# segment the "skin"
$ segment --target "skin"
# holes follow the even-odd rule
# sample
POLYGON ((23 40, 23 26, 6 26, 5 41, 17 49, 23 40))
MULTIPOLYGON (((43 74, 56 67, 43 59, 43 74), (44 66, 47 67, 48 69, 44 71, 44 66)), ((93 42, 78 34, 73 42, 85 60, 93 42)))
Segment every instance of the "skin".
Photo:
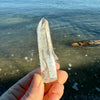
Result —
POLYGON ((40 68, 37 69, 31 72, 24 77, 16 83, 10 88, 1 96, 0 100, 59 100, 62 96, 64 91, 64 87, 63 85, 66 81, 68 77, 68 75, 65 71, 59 70, 59 64, 56 63, 56 66, 58 78, 56 81, 49 83, 43 83, 43 80, 40 73, 40 68))

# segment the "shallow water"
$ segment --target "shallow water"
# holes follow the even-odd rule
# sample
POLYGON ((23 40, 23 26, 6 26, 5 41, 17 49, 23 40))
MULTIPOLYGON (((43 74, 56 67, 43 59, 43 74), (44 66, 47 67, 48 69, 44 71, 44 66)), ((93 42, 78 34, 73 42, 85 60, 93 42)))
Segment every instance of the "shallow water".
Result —
MULTIPOLYGON (((31 71, 38 67, 39 67, 39 63, 37 45, 37 39, 36 30, 38 23, 42 17, 44 17, 49 21, 50 25, 51 35, 55 52, 57 54, 61 68, 62 69, 66 70, 68 72, 69 76, 68 82, 65 83, 65 90, 64 95, 61 100, 66 100, 67 97, 68 99, 69 100, 73 100, 71 99, 77 100, 83 98, 83 100, 99 100, 100 94, 100 78, 99 80, 100 74, 99 72, 100 68, 100 49, 99 47, 89 48, 73 47, 70 45, 74 42, 85 40, 93 40, 100 39, 100 10, 96 9, 70 9, 64 8, 63 11, 60 7, 58 8, 54 5, 55 6, 49 4, 49 5, 48 9, 42 12, 41 10, 39 13, 39 9, 35 10, 29 10, 34 8, 31 6, 23 11, 24 6, 25 8, 25 4, 18 5, 18 1, 15 7, 15 8, 21 7, 21 8, 17 10, 13 9, 14 7, 10 8, 7 5, 6 7, 2 6, 0 12, 0 95, 19 79, 31 71), (47 10, 51 8, 57 8, 53 10, 55 11, 50 12, 47 10), (3 9, 7 7, 10 9, 3 9), (18 11, 21 9, 21 12, 18 11), (49 13, 46 12, 48 11, 49 13)), ((40 8, 42 8, 43 4, 41 4, 40 8)), ((9 1, 8 4, 9 6, 9 1)))

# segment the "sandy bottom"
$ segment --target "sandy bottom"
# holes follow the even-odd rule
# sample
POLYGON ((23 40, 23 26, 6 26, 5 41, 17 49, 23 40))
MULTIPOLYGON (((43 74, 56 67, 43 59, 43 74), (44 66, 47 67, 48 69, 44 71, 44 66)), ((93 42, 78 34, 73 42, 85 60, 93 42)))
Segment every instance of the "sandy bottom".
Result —
MULTIPOLYGON (((96 16, 98 19, 95 23, 93 23, 95 18, 94 19, 95 15, 93 13, 91 18, 89 15, 89 13, 84 15, 84 13, 82 14, 78 12, 75 17, 74 11, 73 13, 66 13, 68 14, 57 16, 59 15, 46 16, 46 17, 50 23, 51 34, 55 53, 57 54, 61 68, 62 69, 68 72, 69 76, 68 80, 65 84, 65 91, 63 96, 61 100, 66 100, 66 98, 69 100, 99 100, 100 96, 100 66, 100 47, 86 48, 77 47, 73 47, 70 45, 74 42, 82 40, 100 39, 100 35, 98 34, 100 25, 99 21, 99 17, 100 16, 96 16), (88 15, 90 19, 85 18, 87 17, 88 15), (73 16, 74 14, 74 20, 73 18, 72 14, 73 16)), ((35 16, 15 15, 17 16, 8 15, 8 16, 4 18, 5 17, 1 16, 0 20, 4 20, 2 22, 0 30, 0 95, 4 92, 17 81, 31 71, 39 67, 39 62, 37 46, 36 28, 40 19, 43 17, 41 16, 35 16)))

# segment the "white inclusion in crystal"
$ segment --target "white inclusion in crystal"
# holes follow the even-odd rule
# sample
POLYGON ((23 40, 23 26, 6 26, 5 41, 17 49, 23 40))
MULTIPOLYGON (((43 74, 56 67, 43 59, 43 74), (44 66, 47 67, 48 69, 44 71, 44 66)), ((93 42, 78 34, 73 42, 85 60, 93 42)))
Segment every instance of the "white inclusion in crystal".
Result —
POLYGON ((28 60, 28 57, 23 58, 26 60, 28 60))
POLYGON ((75 82, 72 87, 74 89, 77 91, 79 90, 77 86, 78 84, 79 83, 75 82))
POLYGON ((45 83, 53 82, 53 81, 57 80, 57 76, 56 65, 55 63, 57 59, 58 61, 58 59, 53 50, 53 49, 50 33, 49 24, 47 20, 43 18, 42 18, 40 22, 39 23, 37 30, 37 35, 38 45, 39 57, 40 61, 41 71, 42 76, 45 83))
POLYGON ((96 87, 96 89, 99 93, 100 92, 100 88, 96 87))

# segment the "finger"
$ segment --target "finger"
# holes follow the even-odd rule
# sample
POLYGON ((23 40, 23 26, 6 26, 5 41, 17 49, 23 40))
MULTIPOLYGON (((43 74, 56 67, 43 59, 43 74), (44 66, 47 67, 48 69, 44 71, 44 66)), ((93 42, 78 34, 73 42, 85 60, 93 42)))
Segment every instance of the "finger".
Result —
POLYGON ((56 67, 56 69, 59 70, 60 69, 60 65, 56 62, 55 61, 56 67))
MULTIPOLYGON (((27 89, 26 87, 29 86, 28 83, 25 82, 27 81, 27 78, 28 80, 31 80, 33 76, 36 73, 38 74, 41 74, 41 69, 39 68, 29 73, 28 75, 25 76, 22 80, 20 80, 18 83, 20 83, 20 85, 22 85, 23 86, 23 88, 26 88, 27 89), (26 84, 25 83, 26 83, 26 84), (24 85, 24 86, 23 86, 24 85)), ((56 69, 59 70, 60 67, 60 65, 56 62, 55 64, 56 64, 56 69)), ((30 83, 30 82, 29 83, 30 83)))
MULTIPOLYGON (((23 87, 24 88, 26 88, 27 87, 27 83, 26 82, 28 78, 30 81, 32 79, 34 74, 37 73, 37 74, 41 74, 41 69, 39 68, 33 71, 28 74, 17 83, 21 83, 23 87), (23 85, 24 85, 25 86, 23 86, 23 85), (25 83, 26 83, 26 84, 25 84, 25 83)), ((57 70, 61 67, 60 66, 57 62, 56 64, 56 68, 57 70)), ((30 83, 30 82, 29 81, 29 83, 30 83)))
POLYGON ((37 69, 31 72, 24 77, 15 84, 15 86, 18 85, 25 90, 27 90, 27 89, 29 86, 35 73, 40 74, 40 68, 37 69))
POLYGON ((43 100, 58 100, 62 97, 64 90, 64 86, 62 84, 56 83, 50 88, 50 89, 46 95, 45 96, 43 100))
POLYGON ((56 82, 61 83, 59 84, 64 84, 68 78, 68 76, 67 72, 60 70, 59 70, 57 74, 58 77, 56 82))
MULTIPOLYGON (((37 74, 41 74, 41 71, 40 68, 39 68, 31 72, 25 76, 24 78, 23 78, 17 83, 20 84, 24 89, 27 89, 31 81, 33 76, 36 72, 37 74), (27 81, 28 80, 28 81, 27 81), (27 81, 27 82, 26 81, 27 81)), ((56 68, 58 70, 60 67, 58 63, 56 63, 56 68)))
POLYGON ((45 86, 45 92, 44 93, 46 94, 54 83, 58 83, 63 84, 65 83, 68 77, 68 75, 65 71, 59 70, 57 72, 57 80, 53 82, 49 83, 46 83, 45 86))
POLYGON ((21 100, 34 100, 36 97, 36 100, 42 100, 43 98, 44 90, 44 86, 42 78, 39 74, 35 74, 32 81, 30 86, 26 93, 25 94, 22 98, 21 100))

